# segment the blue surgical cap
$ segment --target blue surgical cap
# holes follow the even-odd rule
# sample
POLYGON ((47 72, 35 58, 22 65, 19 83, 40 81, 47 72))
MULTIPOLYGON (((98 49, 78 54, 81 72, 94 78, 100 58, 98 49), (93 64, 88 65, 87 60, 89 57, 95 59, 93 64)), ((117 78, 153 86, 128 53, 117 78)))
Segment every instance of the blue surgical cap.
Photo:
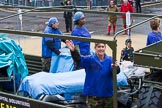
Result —
POLYGON ((83 13, 84 12, 77 12, 74 14, 73 21, 76 21, 80 20, 80 19, 85 17, 83 13))
POLYGON ((53 24, 58 23, 58 21, 56 17, 53 17, 49 19, 47 23, 49 25, 53 24))

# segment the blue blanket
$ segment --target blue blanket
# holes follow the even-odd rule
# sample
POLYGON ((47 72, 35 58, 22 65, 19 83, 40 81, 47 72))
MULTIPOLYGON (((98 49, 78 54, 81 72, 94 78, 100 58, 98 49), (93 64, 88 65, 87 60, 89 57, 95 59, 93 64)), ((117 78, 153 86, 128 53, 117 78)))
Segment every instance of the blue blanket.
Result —
MULTIPOLYGON (((68 93, 80 93, 82 92, 85 78, 85 71, 84 69, 80 69, 82 70, 72 71, 73 72, 57 73, 53 74, 53 73, 40 72, 30 76, 27 76, 22 82, 20 86, 18 91, 20 92, 27 93, 33 98, 38 99, 42 94, 51 95, 61 94, 68 93)), ((126 75, 125 77, 123 73, 121 73, 117 76, 118 84, 119 86, 127 85, 127 80, 126 75)))
POLYGON ((28 93, 32 98, 38 99, 42 94, 51 95, 67 93, 75 93, 82 92, 84 83, 85 75, 85 71, 83 68, 82 70, 72 71, 74 72, 57 73, 53 74, 53 73, 40 72, 36 74, 29 76, 26 77, 22 82, 18 90, 20 92, 28 93))

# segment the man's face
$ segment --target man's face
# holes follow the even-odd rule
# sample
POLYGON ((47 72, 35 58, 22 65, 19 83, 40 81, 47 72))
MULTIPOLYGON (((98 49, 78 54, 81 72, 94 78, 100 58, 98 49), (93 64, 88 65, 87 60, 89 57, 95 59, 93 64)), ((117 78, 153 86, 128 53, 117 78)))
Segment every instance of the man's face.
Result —
POLYGON ((81 18, 79 21, 79 25, 84 25, 85 23, 85 18, 81 18))
POLYGON ((52 23, 52 28, 57 29, 59 25, 58 21, 57 23, 53 24, 52 23))
POLYGON ((103 56, 105 54, 105 50, 106 48, 105 44, 100 43, 95 46, 95 51, 98 56, 103 56))

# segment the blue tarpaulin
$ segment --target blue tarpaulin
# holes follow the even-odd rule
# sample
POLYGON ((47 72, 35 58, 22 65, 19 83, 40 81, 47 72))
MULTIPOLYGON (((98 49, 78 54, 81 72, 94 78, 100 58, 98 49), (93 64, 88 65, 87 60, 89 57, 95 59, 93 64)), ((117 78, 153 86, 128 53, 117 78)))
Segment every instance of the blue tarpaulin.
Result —
POLYGON ((28 70, 25 60, 24 56, 22 52, 22 48, 18 45, 17 45, 15 41, 6 37, 5 38, 6 34, 0 34, 0 68, 8 66, 7 67, 7 73, 9 78, 13 75, 13 71, 15 74, 19 74, 21 75, 21 79, 25 78, 28 74, 28 70))

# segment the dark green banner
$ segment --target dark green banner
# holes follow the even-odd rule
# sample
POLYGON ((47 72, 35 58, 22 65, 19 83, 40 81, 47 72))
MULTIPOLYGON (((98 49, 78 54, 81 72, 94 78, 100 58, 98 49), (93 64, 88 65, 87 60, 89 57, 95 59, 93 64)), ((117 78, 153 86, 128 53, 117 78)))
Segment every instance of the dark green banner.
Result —
POLYGON ((45 102, 32 99, 19 96, 11 94, 3 93, 5 92, 0 92, 0 108, 68 108, 65 106, 56 104, 45 102))

